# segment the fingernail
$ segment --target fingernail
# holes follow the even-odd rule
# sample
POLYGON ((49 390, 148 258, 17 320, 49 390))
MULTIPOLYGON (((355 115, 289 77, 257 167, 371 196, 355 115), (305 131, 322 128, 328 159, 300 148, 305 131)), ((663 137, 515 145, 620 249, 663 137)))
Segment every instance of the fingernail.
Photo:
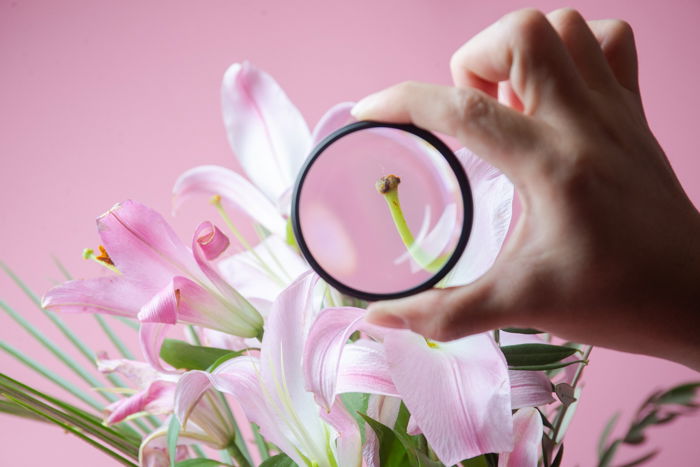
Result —
POLYGON ((371 114, 371 112, 376 105, 379 100, 378 98, 378 94, 374 93, 362 99, 357 103, 354 106, 351 110, 351 115, 358 120, 366 119, 368 114, 371 114))
POLYGON ((400 329, 404 329, 408 328, 408 323, 400 316, 395 314, 380 310, 376 311, 369 310, 367 317, 367 321, 373 324, 385 327, 400 329))

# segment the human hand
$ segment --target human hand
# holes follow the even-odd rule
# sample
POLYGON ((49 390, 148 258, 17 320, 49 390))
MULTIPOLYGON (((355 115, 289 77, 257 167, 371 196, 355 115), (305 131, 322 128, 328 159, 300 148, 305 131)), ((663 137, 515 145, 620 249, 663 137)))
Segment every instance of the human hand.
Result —
POLYGON ((585 21, 577 11, 565 9, 545 15, 533 9, 513 12, 472 38, 452 56, 451 66, 454 88, 407 81, 365 98, 352 109, 357 119, 409 123, 457 137, 464 145, 503 171, 513 182, 523 203, 522 215, 494 265, 482 278, 466 286, 425 292, 416 296, 371 304, 368 319, 376 324, 409 328, 435 340, 449 340, 469 334, 507 326, 539 328, 569 340, 621 350, 664 357, 700 369, 700 216, 685 194, 645 119, 638 85, 636 53, 632 29, 619 20, 585 21))

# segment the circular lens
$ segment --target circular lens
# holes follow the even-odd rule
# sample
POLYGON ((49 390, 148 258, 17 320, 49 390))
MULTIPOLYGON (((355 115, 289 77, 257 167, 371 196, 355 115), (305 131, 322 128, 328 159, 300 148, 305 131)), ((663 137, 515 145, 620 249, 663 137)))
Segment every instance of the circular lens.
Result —
POLYGON ((293 224, 300 247, 309 262, 319 274, 342 292, 370 300, 400 297, 431 287, 449 271, 461 254, 467 241, 472 219, 471 195, 464 170, 450 150, 432 134, 413 126, 386 124, 375 122, 359 122, 342 128, 324 140, 309 157, 297 183, 293 200, 293 224))

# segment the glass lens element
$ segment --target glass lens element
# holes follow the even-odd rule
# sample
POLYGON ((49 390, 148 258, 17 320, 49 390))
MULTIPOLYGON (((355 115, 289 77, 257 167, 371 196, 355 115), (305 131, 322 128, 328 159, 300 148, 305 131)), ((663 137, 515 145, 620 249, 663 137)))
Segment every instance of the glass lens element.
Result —
POLYGON ((364 129, 350 133, 333 142, 317 157, 308 170, 298 195, 298 221, 302 236, 312 256, 324 271, 347 287, 369 294, 397 294, 421 285, 438 272, 453 254, 462 232, 464 216, 462 196, 457 178, 445 159, 435 147, 412 133, 394 128, 379 127, 364 129))

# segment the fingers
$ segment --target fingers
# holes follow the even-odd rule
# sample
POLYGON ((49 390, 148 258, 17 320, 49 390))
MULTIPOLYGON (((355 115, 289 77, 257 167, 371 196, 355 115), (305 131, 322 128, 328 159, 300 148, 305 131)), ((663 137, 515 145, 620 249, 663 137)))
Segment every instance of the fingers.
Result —
POLYGON ((537 157, 521 157, 535 150, 535 145, 541 146, 546 128, 534 120, 499 103, 494 99, 478 90, 472 89, 465 89, 414 82, 407 82, 389 88, 364 99, 356 105, 352 112, 355 117, 361 120, 374 120, 401 123, 411 123, 429 130, 455 136, 468 148, 501 169, 515 181, 521 178, 522 168, 537 161, 537 157))
POLYGON ((450 66, 455 85, 459 87, 475 87, 496 98, 498 81, 510 81, 513 90, 522 104, 525 114, 533 115, 541 108, 552 107, 562 107, 562 102, 568 105, 582 97, 585 85, 578 74, 573 62, 559 36, 545 16, 537 10, 521 10, 508 15, 475 36, 465 44, 453 55, 450 66))
POLYGON ((584 19, 576 10, 567 8, 556 10, 547 14, 547 18, 558 34, 575 64, 578 72, 589 88, 601 90, 610 88, 616 81, 604 56, 598 41, 584 19))
POLYGON ((431 339, 439 341, 447 341, 472 334, 501 327, 506 323, 501 319, 503 315, 488 305, 488 287, 474 285, 448 289, 435 289, 413 296, 401 299, 374 303, 368 309, 367 320, 372 323, 392 328, 409 329, 431 339))
POLYGON ((618 82, 624 87, 635 94, 639 94, 638 71, 637 55, 633 31, 629 24, 621 20, 608 19, 602 20, 589 21, 588 25, 599 43, 608 64, 618 82))

